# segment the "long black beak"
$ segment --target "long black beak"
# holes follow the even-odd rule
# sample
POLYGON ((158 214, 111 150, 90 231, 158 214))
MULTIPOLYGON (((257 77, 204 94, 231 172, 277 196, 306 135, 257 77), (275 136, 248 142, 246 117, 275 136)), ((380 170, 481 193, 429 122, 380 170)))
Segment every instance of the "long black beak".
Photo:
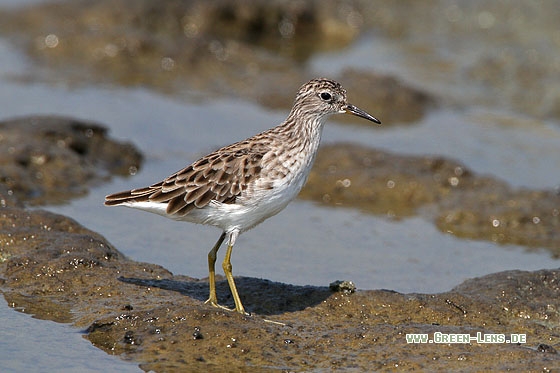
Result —
POLYGON ((342 109, 347 113, 349 113, 365 119, 369 120, 378 124, 382 124, 379 120, 363 110, 353 105, 349 104, 348 104, 342 109))

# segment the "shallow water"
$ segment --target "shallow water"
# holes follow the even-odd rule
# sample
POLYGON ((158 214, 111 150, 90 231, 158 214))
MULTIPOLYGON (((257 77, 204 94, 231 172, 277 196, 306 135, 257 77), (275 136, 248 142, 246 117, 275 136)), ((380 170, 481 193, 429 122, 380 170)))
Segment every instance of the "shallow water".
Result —
POLYGON ((21 312, 15 312, 3 299, 0 303, 0 318, 2 322, 2 327, 0 331, 0 367, 2 372, 92 372, 107 371, 130 372, 142 372, 136 363, 126 362, 115 356, 111 356, 96 348, 87 340, 83 338, 81 332, 65 324, 60 324, 32 318, 31 316, 21 312))
MULTIPOLYGON (((5 41, 0 39, 0 100, 2 119, 20 115, 52 114, 65 115, 99 122, 109 127, 114 137, 134 142, 148 158, 138 174, 129 178, 118 178, 92 189, 89 195, 63 206, 46 206, 48 210, 67 215, 106 237, 116 248, 132 259, 160 264, 175 273, 198 277, 207 277, 206 254, 220 234, 216 229, 171 221, 154 215, 129 209, 103 207, 103 196, 109 193, 153 183, 215 148, 246 137, 275 125, 284 119, 286 112, 271 112, 246 101, 223 99, 193 103, 145 90, 95 86, 69 87, 62 83, 57 85, 18 81, 15 77, 35 67, 5 41)), ((232 262, 234 275, 259 277, 295 284, 325 285, 337 279, 353 280, 360 289, 386 288, 402 292, 437 292, 447 290, 469 278, 503 270, 554 268, 560 265, 548 252, 482 241, 463 240, 438 232, 431 222, 416 217, 393 221, 348 209, 327 208, 308 202, 296 200, 282 213, 240 237, 234 250, 232 262)), ((469 100, 456 107, 433 111, 418 124, 412 126, 374 127, 339 125, 333 120, 325 127, 324 142, 350 141, 398 153, 443 155, 460 161, 477 173, 490 174, 518 187, 554 189, 560 185, 559 163, 560 124, 552 120, 540 121, 506 106, 492 106, 469 100)), ((36 320, 12 310, 0 301, 0 314, 5 326, 0 331, 0 341, 14 341, 0 346, 0 360, 9 371, 32 371, 39 365, 49 371, 77 370, 86 371, 91 367, 89 357, 95 354, 96 368, 124 371, 137 369, 92 348, 77 331, 67 326, 36 320), (68 357, 68 349, 77 358, 70 363, 54 353, 59 350, 68 357), (33 352, 34 359, 25 361, 33 352)), ((318 55, 311 63, 318 75, 328 75, 350 66, 387 71, 421 85, 431 79, 427 69, 412 70, 402 49, 391 41, 367 35, 343 53, 318 55)), ((456 85, 437 81, 428 87, 442 95, 458 91, 456 85)), ((466 87, 469 97, 475 96, 480 87, 466 87)))

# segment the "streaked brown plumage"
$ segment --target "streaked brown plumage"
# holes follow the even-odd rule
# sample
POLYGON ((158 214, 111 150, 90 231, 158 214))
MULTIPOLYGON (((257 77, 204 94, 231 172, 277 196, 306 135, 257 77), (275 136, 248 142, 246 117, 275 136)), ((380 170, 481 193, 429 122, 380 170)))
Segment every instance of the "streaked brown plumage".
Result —
POLYGON ((300 88, 289 116, 282 124, 252 137, 217 150, 163 180, 148 187, 113 194, 106 197, 105 205, 123 205, 156 213, 174 219, 216 226, 222 229, 223 233, 208 255, 210 291, 209 303, 218 307, 215 286, 215 264, 217 252, 224 239, 228 235, 228 247, 223 264, 224 271, 234 298, 236 312, 245 313, 232 276, 230 259, 232 248, 238 235, 282 210, 299 192, 305 183, 319 146, 323 125, 329 115, 337 113, 350 113, 374 122, 381 123, 369 114, 346 102, 346 90, 338 83, 328 79, 314 79, 300 88))

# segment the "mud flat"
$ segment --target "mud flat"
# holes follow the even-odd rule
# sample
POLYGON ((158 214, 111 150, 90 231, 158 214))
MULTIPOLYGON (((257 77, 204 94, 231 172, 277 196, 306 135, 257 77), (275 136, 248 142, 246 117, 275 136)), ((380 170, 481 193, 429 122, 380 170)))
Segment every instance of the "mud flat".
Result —
MULTIPOLYGON (((59 157, 66 161, 61 174, 84 163, 94 143, 96 158, 106 159, 104 153, 111 154, 109 143, 122 147, 117 168, 108 161, 91 163, 97 177, 86 178, 86 184, 98 182, 116 169, 128 171, 139 166, 138 154, 130 145, 114 143, 103 135, 103 127, 62 118, 49 126, 48 119, 41 128, 67 134, 40 152, 33 146, 23 147, 26 136, 20 136, 22 149, 16 158, 30 161, 18 162, 21 171, 2 184, 0 215, 0 290, 10 306, 41 319, 74 324, 97 347, 128 360, 136 361, 145 371, 219 371, 226 367, 233 371, 254 368, 273 371, 414 369, 421 370, 507 370, 547 371, 560 367, 560 356, 557 352, 560 341, 560 270, 508 271, 469 280, 443 294, 403 294, 388 290, 331 291, 328 287, 295 286, 254 278, 238 278, 237 283, 245 305, 252 315, 245 316, 204 305, 208 290, 206 281, 173 274, 160 266, 136 262, 125 257, 98 233, 93 232, 64 216, 23 207, 38 195, 50 196, 50 184, 43 183, 44 178, 30 177, 49 165, 51 158, 60 164, 59 158, 50 156, 53 146, 76 155, 59 157), (413 333, 430 337, 461 334, 480 337, 470 343, 407 343, 407 336, 413 333), (525 343, 484 343, 498 335, 510 340, 512 334, 524 335, 525 343), (82 141, 78 151, 72 150, 73 136, 82 141), (131 153, 133 162, 122 162, 124 153, 131 153), (24 185, 23 192, 14 192, 14 185, 24 185)), ((425 162, 428 176, 438 169, 439 191, 457 187, 447 176, 461 177, 458 184, 481 184, 456 171, 458 166, 450 161, 425 162)), ((218 295, 226 304, 233 305, 226 281, 218 280, 218 295)), ((441 197, 419 198, 440 201, 441 197)), ((29 132, 24 124, 16 127, 29 132)))

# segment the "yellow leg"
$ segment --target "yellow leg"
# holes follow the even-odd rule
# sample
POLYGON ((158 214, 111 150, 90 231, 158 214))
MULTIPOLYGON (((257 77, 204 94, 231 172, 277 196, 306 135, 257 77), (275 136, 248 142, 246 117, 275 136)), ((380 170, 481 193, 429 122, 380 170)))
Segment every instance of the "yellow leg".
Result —
MULTIPOLYGON (((222 264, 223 269, 225 274, 228 281, 229 286, 234 299, 235 305, 235 310, 240 313, 245 315, 246 313, 239 297, 234 280, 232 273, 232 266, 230 261, 233 245, 231 237, 230 238, 230 242, 228 242, 228 245, 224 260, 222 264)), ((233 241, 236 239, 234 237, 233 241)))
POLYGON ((215 307, 230 310, 229 308, 219 305, 217 301, 217 298, 215 282, 215 264, 217 256, 217 251, 218 251, 226 236, 224 231, 212 249, 208 253, 209 281, 209 288, 210 286, 209 296, 208 300, 204 303, 208 303, 215 307))

